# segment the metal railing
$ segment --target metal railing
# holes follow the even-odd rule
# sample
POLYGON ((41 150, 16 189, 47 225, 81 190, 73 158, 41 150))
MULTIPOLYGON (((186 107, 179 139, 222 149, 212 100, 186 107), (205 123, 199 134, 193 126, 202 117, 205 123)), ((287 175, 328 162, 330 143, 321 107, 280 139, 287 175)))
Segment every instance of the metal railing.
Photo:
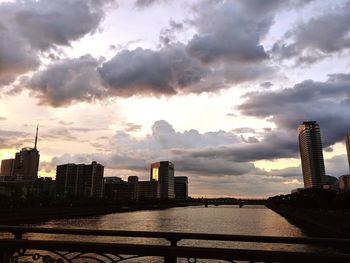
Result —
POLYGON ((345 249, 350 247, 350 239, 326 238, 284 237, 260 236, 215 234, 191 233, 165 232, 131 231, 97 230, 41 228, 6 226, 0 226, 0 233, 11 233, 13 238, 0 238, 0 260, 5 263, 20 262, 43 262, 47 263, 84 262, 120 262, 134 260, 131 262, 143 262, 143 257, 162 257, 166 263, 176 263, 178 258, 183 258, 188 262, 197 262, 201 259, 214 260, 222 260, 230 262, 314 262, 350 262, 350 254, 346 252, 339 252, 339 248, 345 249), (332 252, 324 253, 281 251, 229 248, 179 246, 178 242, 182 240, 213 241, 264 243, 291 244, 304 244, 338 248, 332 252), (167 240, 170 245, 134 244, 98 242, 65 241, 61 240, 38 240, 25 238, 24 234, 33 234, 31 233, 44 234, 86 236, 121 237, 159 239, 167 240))

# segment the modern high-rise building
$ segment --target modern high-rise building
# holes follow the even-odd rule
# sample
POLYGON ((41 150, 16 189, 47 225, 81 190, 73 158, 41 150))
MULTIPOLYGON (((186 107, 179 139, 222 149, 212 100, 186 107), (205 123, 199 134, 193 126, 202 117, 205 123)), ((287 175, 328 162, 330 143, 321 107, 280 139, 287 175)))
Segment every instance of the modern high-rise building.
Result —
POLYGON ((350 133, 348 133, 345 138, 346 143, 347 155, 348 159, 349 169, 350 171, 350 133))
POLYGON ((174 185, 174 164, 168 161, 161 161, 159 162, 153 163, 151 164, 150 175, 150 180, 153 181, 158 181, 160 185, 160 198, 165 199, 173 199, 175 198, 174 185))
POLYGON ((175 199, 184 200, 186 200, 188 197, 188 177, 184 176, 176 176, 175 178, 174 176, 175 188, 175 199))
POLYGON ((34 180, 38 178, 38 172, 40 155, 38 150, 37 150, 38 128, 37 126, 36 133, 34 147, 34 148, 27 147, 23 148, 18 152, 15 155, 14 163, 13 174, 15 177, 20 178, 24 180, 34 180))
POLYGON ((159 199, 160 197, 160 185, 158 181, 152 180, 154 181, 139 181, 138 184, 138 200, 152 200, 159 199))
POLYGON ((304 188, 322 188, 325 176, 325 169, 323 155, 320 128, 316 121, 308 121, 303 123, 298 127, 299 139, 299 144, 301 159, 304 183, 304 188))
POLYGON ((57 166, 56 171, 56 181, 57 185, 62 187, 65 195, 70 195, 82 197, 103 198, 103 180, 104 166, 94 161, 90 164, 78 164, 70 163, 57 166))

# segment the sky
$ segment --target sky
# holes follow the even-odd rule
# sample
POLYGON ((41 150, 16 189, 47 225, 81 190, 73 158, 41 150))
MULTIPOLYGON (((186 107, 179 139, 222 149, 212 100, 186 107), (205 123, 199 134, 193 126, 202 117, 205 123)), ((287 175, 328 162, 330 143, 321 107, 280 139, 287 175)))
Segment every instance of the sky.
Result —
POLYGON ((40 176, 55 177, 56 165, 70 162, 87 163, 96 160, 105 166, 105 176, 119 176, 126 180, 129 175, 137 175, 142 180, 149 180, 150 162, 169 160, 175 164, 175 175, 189 177, 189 195, 196 197, 265 197, 285 193, 303 186, 298 140, 297 128, 303 121, 316 120, 321 128, 326 174, 338 177, 349 173, 344 138, 350 130, 350 1, 342 0, 186 0, 30 0, 0 1, 0 159, 12 158, 22 147, 33 146, 36 127, 39 123, 40 176))

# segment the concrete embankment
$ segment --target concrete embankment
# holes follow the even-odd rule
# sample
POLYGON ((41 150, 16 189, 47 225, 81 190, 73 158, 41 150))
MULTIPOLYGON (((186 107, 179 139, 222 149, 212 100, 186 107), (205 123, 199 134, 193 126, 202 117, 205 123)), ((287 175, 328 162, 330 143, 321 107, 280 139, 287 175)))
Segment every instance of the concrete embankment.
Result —
POLYGON ((280 204, 270 204, 265 205, 272 210, 285 218, 293 224, 299 227, 306 233, 311 236, 332 237, 337 237, 350 238, 350 211, 334 210, 320 210, 299 208, 280 204))
POLYGON ((47 221, 52 219, 69 218, 85 217, 103 215, 112 213, 125 212, 137 211, 144 210, 158 210, 165 209, 173 207, 179 207, 197 205, 194 203, 189 203, 186 202, 182 203, 177 203, 155 204, 136 204, 125 206, 113 206, 109 205, 93 206, 69 207, 44 207, 26 208, 22 208, 0 209, 0 225, 14 225, 24 223, 31 223, 42 222, 47 221))

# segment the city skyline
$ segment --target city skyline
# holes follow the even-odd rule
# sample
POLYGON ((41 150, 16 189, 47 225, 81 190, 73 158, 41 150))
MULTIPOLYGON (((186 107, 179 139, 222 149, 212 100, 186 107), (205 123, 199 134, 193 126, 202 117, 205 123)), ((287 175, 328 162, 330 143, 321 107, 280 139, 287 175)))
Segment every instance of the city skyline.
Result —
POLYGON ((94 160, 105 165, 105 176, 139 176, 143 181, 149 178, 149 164, 163 159, 175 163, 177 176, 187 176, 191 182, 190 196, 270 196, 303 186, 296 127, 305 120, 316 120, 322 128, 322 136, 326 174, 338 177, 349 173, 344 136, 350 132, 349 116, 350 108, 349 31, 350 1, 301 1, 297 0, 273 1, 202 1, 100 1, 84 0, 66 1, 51 0, 27 1, 0 1, 0 140, 0 159, 13 158, 20 149, 32 145, 36 124, 40 123, 40 175, 54 177, 56 165, 66 163, 90 163, 94 160))

